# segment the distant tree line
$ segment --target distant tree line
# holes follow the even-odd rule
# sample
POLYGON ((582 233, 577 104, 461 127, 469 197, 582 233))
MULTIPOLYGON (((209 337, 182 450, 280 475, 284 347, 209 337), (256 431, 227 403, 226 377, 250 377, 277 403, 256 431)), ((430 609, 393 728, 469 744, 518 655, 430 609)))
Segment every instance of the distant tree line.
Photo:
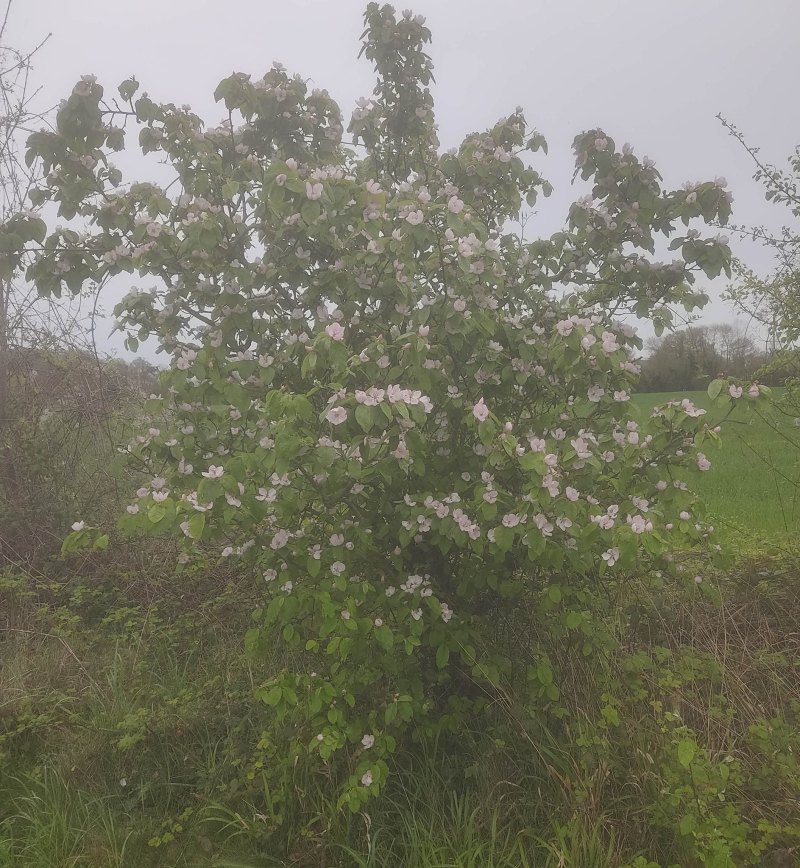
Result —
POLYGON ((641 361, 642 374, 638 390, 645 392, 684 391, 706 389, 710 380, 720 375, 748 378, 756 377, 766 385, 780 385, 788 376, 798 376, 797 361, 783 358, 783 364, 775 364, 780 356, 771 343, 761 347, 746 332, 738 322, 707 325, 695 325, 651 340, 645 345, 649 355, 641 361))

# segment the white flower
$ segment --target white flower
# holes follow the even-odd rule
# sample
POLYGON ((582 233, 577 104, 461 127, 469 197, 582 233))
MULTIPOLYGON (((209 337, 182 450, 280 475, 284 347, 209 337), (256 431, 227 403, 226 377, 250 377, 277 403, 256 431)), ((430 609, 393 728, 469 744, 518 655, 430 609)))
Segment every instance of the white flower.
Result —
POLYGON ((711 467, 711 463, 706 457, 703 453, 697 453, 697 462, 698 468, 702 471, 708 471, 711 467))
POLYGON ((373 779, 370 769, 362 775, 361 780, 362 785, 369 787, 373 783, 373 779))
POLYGON ((612 547, 602 554, 602 559, 606 561, 609 566, 613 566, 619 558, 619 547, 612 547))
POLYGON ((335 561, 331 566, 331 573, 335 576, 340 576, 346 569, 346 565, 339 561, 335 561))
POLYGON ((741 398, 743 391, 742 386, 730 385, 729 390, 730 396, 735 399, 741 398))
POLYGON ((369 749, 375 744, 375 739, 374 735, 369 734, 365 734, 362 739, 361 742, 365 749, 369 749))
POLYGON ((458 214, 463 210, 464 206, 464 202, 454 195, 448 201, 448 208, 451 213, 458 214))
POLYGON ((593 385, 588 391, 588 399, 592 402, 598 403, 605 393, 604 389, 597 385, 593 385))
POLYGON ((634 533, 639 534, 653 529, 652 523, 648 521, 641 515, 637 515, 629 518, 629 525, 634 533))
POLYGON ((284 547, 288 543, 290 536, 289 531, 280 528, 271 541, 270 546, 274 551, 284 547))
POLYGON ((422 210, 416 210, 408 213, 406 220, 412 225, 418 225, 422 223, 424 219, 424 216, 422 210))
POLYGON ((321 198, 323 191, 323 187, 322 183, 313 184, 307 181, 306 184, 306 195, 309 200, 318 200, 321 198))
POLYGON ((333 407, 326 413, 326 418, 332 425, 339 425, 343 423, 347 420, 348 414, 346 409, 342 407, 333 407))
POLYGON ((204 477, 211 479, 216 479, 222 477, 224 471, 222 466, 218 466, 210 465, 207 471, 203 471, 201 475, 204 477))
POLYGON ((85 528, 85 521, 77 521, 72 524, 72 531, 79 532, 85 528))
POLYGON ((326 327, 325 331, 333 341, 341 341, 344 336, 344 328, 338 323, 334 322, 326 327))
POLYGON ((416 620, 420 620, 422 617, 423 612, 421 608, 413 610, 411 612, 412 617, 416 620))
POLYGON ((489 415, 489 409, 486 405, 483 398, 480 398, 473 408, 473 416, 480 422, 485 421, 489 415))

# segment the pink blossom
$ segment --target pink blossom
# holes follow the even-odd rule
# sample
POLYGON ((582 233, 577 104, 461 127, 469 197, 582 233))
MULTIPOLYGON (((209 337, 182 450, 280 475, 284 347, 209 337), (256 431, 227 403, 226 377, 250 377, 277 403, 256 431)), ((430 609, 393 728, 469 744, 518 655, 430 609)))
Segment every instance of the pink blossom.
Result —
POLYGON ((307 181, 306 184, 306 195, 309 200, 318 200, 321 198, 323 191, 323 187, 322 183, 313 184, 307 181))
POLYGON ((741 398, 743 391, 742 386, 731 385, 729 388, 729 393, 732 398, 736 399, 741 398))
POLYGON ((563 336, 566 337, 570 335, 574 327, 574 323, 570 320, 563 320, 558 322, 556 326, 557 331, 563 336))
POLYGON ((326 419, 333 425, 337 426, 343 423, 347 420, 348 416, 347 410, 342 407, 333 407, 326 413, 326 419))
POLYGON ((462 211, 464 206, 464 202, 454 195, 448 201, 448 208, 451 213, 457 214, 462 211))
POLYGON ((593 385, 588 391, 588 397, 589 401, 597 403, 599 402, 605 393, 604 389, 597 385, 593 385))
POLYGON ((619 547, 612 547, 605 552, 601 555, 602 559, 606 561, 609 566, 613 566, 617 562, 619 558, 619 547))
POLYGON ((343 326, 336 322, 329 324, 324 330, 333 341, 341 341, 344 336, 344 330, 343 326))
POLYGON ((485 421, 489 415, 489 409, 486 405, 483 398, 480 398, 473 408, 473 416, 480 422, 485 421))
POLYGON ((632 517, 628 516, 628 522, 633 532, 637 534, 640 534, 646 531, 653 531, 653 524, 640 515, 637 515, 632 517))

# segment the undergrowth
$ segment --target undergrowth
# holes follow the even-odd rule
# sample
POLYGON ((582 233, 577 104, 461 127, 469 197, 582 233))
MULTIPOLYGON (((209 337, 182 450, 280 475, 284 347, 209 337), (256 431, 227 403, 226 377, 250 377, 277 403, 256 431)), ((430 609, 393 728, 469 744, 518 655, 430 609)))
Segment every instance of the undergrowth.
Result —
MULTIPOLYGON (((594 622, 595 654, 585 657, 569 636, 551 640, 550 661, 562 695, 545 709, 533 697, 497 690, 484 714, 453 735, 445 729, 397 751, 387 794, 356 815, 335 811, 336 786, 327 776, 298 760, 288 790, 275 788, 269 709, 253 697, 259 686, 293 661, 276 645, 266 660, 249 660, 240 646, 254 591, 250 579, 225 570, 186 575, 179 584, 160 568, 161 558, 133 553, 135 570, 96 559, 71 568, 56 560, 39 571, 6 570, 0 588, 4 625, 0 663, 0 866, 140 867, 185 865, 432 866, 664 866, 790 864, 800 838, 800 771, 797 764, 800 694, 797 573, 792 559, 761 556, 688 591, 665 585, 657 576, 630 578, 594 622)), ((505 628, 521 660, 539 641, 533 609, 505 628)))

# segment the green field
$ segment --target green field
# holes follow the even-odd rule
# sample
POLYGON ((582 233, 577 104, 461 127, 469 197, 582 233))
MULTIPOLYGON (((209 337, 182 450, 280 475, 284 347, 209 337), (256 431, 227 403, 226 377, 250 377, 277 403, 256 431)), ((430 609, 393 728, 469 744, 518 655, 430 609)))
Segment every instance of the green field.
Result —
MULTIPOLYGON (((753 412, 741 406, 723 423, 721 447, 705 449, 713 467, 696 482, 696 487, 706 500, 710 518, 718 529, 721 540, 743 535, 749 539, 777 539, 794 534, 800 521, 800 427, 796 427, 794 417, 783 412, 777 407, 768 411, 753 412)), ((727 415, 729 408, 711 408, 711 402, 705 392, 670 393, 647 393, 636 395, 634 400, 646 413, 655 405, 688 397, 698 406, 708 409, 708 424, 717 424, 727 415)), ((775 390, 773 396, 780 400, 779 390, 775 390)))

